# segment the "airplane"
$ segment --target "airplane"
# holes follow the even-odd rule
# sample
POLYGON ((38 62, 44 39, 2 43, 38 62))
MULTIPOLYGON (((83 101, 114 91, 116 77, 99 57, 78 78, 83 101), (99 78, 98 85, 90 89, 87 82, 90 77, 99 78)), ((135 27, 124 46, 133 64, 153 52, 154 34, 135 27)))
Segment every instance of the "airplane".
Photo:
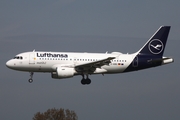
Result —
POLYGON ((65 52, 56 52, 38 51, 34 51, 21 53, 17 55, 12 59, 6 62, 6 66, 11 69, 21 71, 30 72, 30 76, 29 83, 33 83, 33 76, 34 72, 45 72, 51 73, 51 77, 57 79, 70 78, 77 75, 81 75, 82 77, 81 84, 86 85, 90 84, 91 80, 89 79, 89 75, 96 74, 103 74, 101 75, 108 74, 121 73, 135 71, 163 65, 174 62, 174 59, 170 57, 164 57, 163 55, 167 40, 170 29, 171 26, 161 26, 144 45, 143 47, 136 52, 131 54, 124 54, 119 52, 105 53, 87 53, 65 52))

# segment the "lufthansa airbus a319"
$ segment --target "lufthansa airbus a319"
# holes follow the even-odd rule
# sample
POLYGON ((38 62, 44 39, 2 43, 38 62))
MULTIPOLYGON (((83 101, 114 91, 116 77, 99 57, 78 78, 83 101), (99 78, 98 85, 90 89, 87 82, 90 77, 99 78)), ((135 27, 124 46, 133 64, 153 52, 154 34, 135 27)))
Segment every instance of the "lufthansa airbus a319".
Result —
POLYGON ((91 80, 89 79, 89 75, 96 74, 108 74, 121 73, 140 70, 172 63, 174 61, 173 58, 168 57, 164 57, 163 55, 167 40, 170 29, 170 26, 161 26, 139 51, 131 54, 123 54, 119 52, 105 53, 87 53, 65 52, 57 52, 37 51, 27 52, 21 53, 17 55, 11 60, 7 61, 6 66, 11 69, 21 71, 30 72, 30 77, 29 82, 32 83, 33 81, 33 76, 34 72, 46 72, 51 73, 51 77, 58 79, 68 78, 72 77, 76 75, 81 75, 82 77, 81 83, 84 85, 86 84, 90 84, 91 80))

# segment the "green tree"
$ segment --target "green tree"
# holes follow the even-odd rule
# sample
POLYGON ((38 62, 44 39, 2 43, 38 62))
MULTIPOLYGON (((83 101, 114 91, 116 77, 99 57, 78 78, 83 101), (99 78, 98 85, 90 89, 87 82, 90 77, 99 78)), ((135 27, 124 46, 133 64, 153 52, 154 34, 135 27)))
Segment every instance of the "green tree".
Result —
POLYGON ((52 108, 54 109, 48 109, 47 111, 42 113, 38 112, 34 115, 33 120, 78 120, 78 118, 75 112, 71 110, 67 109, 65 110, 61 108, 59 109, 52 108))

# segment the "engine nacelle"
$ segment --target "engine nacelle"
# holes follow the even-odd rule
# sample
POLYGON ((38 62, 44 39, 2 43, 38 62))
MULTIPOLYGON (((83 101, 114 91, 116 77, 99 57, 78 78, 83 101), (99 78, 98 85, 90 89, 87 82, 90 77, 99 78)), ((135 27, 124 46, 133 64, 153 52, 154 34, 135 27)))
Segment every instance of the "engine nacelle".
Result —
POLYGON ((52 78, 60 79, 73 77, 75 73, 75 72, 74 68, 60 67, 58 67, 56 72, 52 72, 51 75, 52 78))

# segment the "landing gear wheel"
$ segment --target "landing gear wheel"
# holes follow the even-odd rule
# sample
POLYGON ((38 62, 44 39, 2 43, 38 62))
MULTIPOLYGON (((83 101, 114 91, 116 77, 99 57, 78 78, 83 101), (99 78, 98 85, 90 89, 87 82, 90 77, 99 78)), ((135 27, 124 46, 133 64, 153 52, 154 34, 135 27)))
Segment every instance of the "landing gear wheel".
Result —
POLYGON ((91 82, 92 81, 88 78, 89 79, 82 79, 81 82, 82 85, 87 85, 85 84, 89 85, 91 82))
POLYGON ((91 82, 92 81, 88 78, 88 74, 86 74, 86 79, 84 78, 84 74, 82 74, 83 79, 82 77, 81 84, 83 85, 87 85, 85 84, 89 85, 91 82))
POLYGON ((91 82, 92 81, 88 78, 87 80, 86 78, 86 84, 88 84, 88 86, 91 82))
POLYGON ((33 82, 33 79, 30 79, 28 80, 30 84, 31 83, 33 82))
POLYGON ((30 73, 30 79, 28 80, 30 84, 31 83, 33 82, 33 74, 35 73, 31 72, 30 73))
POLYGON ((81 82, 82 85, 85 85, 86 84, 86 80, 84 79, 82 79, 81 82))

